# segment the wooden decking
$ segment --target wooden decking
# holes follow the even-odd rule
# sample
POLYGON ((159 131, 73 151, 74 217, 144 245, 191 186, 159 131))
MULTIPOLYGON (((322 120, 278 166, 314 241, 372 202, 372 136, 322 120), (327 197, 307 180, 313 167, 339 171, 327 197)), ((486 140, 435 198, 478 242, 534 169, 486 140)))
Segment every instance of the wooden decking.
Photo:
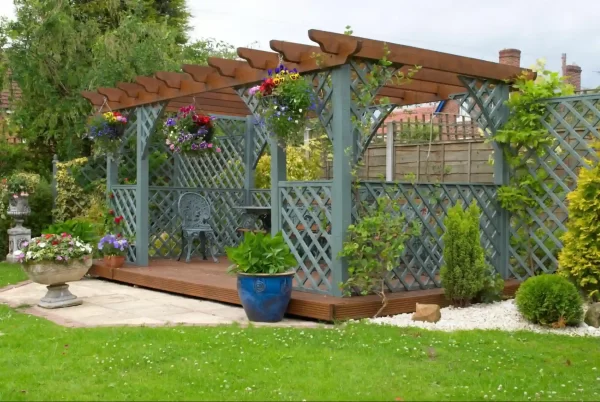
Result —
MULTIPOLYGON (((223 259, 218 263, 207 261, 193 261, 189 264, 170 260, 153 260, 148 267, 127 266, 116 270, 104 266, 101 261, 95 263, 90 271, 91 275, 133 285, 184 295, 239 305, 240 303, 236 287, 236 279, 225 272, 230 263, 223 259)), ((371 317, 377 312, 381 305, 379 297, 374 295, 361 297, 341 298, 294 291, 287 312, 290 315, 325 321, 330 321, 371 317)), ((447 305, 442 288, 390 294, 388 304, 382 314, 387 315, 414 312, 416 303, 432 303, 442 305, 447 305)), ((514 294, 518 286, 517 282, 507 282, 505 294, 514 294)))

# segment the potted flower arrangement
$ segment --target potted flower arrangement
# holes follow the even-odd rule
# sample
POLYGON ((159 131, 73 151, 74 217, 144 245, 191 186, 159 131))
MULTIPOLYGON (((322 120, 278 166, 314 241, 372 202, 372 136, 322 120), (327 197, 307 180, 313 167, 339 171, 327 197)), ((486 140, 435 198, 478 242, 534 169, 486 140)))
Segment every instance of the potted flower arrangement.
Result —
POLYGON ((59 234, 47 234, 34 238, 23 244, 23 248, 15 252, 15 256, 31 280, 37 283, 47 285, 47 294, 40 301, 38 305, 45 308, 56 308, 77 305, 83 302, 69 291, 66 282, 78 281, 86 274, 92 264, 92 247, 79 239, 66 233, 59 234))
POLYGON ((249 320, 255 322, 278 322, 282 320, 291 297, 293 277, 296 271, 292 268, 297 267, 297 262, 280 232, 273 237, 260 233, 247 232, 240 246, 226 248, 227 257, 233 264, 227 271, 232 274, 237 274, 237 286, 238 294, 245 312, 249 320))
POLYGON ((114 153, 118 151, 122 139, 128 122, 128 118, 120 113, 111 111, 95 116, 89 124, 89 130, 88 137, 94 141, 97 145, 95 148, 96 151, 108 153, 114 153))
POLYGON ((98 251, 102 254, 104 263, 107 267, 114 268, 121 268, 124 264, 125 260, 125 256, 130 245, 129 241, 123 234, 123 228, 124 220, 123 216, 115 216, 115 211, 111 209, 108 211, 108 215, 105 219, 105 225, 108 233, 101 238, 97 245, 98 251))
POLYGON ((213 117, 197 113, 193 104, 185 107, 180 108, 176 116, 168 118, 165 123, 164 131, 166 139, 166 143, 170 150, 175 153, 183 153, 197 155, 212 153, 219 153, 221 150, 214 141, 214 131, 213 117))
POLYGON ((274 70, 268 69, 268 75, 261 84, 249 89, 249 95, 257 97, 261 102, 261 114, 267 129, 285 144, 290 145, 299 145, 303 138, 308 112, 315 109, 313 89, 310 82, 302 78, 296 69, 288 70, 283 64, 274 70))

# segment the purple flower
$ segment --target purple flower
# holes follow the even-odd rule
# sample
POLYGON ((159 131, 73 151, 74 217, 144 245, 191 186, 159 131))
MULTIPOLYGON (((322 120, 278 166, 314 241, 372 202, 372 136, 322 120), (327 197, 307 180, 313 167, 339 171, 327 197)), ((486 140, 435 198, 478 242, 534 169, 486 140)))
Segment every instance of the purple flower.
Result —
POLYGON ((249 95, 254 95, 258 90, 259 92, 260 86, 256 85, 258 86, 255 86, 249 89, 248 92, 249 95))
POLYGON ((198 144, 194 143, 191 144, 191 149, 193 150, 197 150, 198 148, 198 144))
POLYGON ((200 145, 200 149, 205 149, 207 146, 208 145, 204 142, 203 141, 200 145))
POLYGON ((29 243, 26 241, 22 243, 23 248, 24 247, 27 247, 29 243))
POLYGON ((168 126, 175 126, 176 124, 176 123, 175 119, 171 118, 168 118, 166 124, 168 126))

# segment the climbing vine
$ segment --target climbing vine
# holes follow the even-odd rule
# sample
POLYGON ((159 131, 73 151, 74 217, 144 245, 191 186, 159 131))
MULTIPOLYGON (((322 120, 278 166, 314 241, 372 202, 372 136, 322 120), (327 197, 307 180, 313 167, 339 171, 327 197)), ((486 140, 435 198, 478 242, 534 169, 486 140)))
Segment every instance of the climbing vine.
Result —
MULTIPOLYGON (((534 216, 541 216, 544 207, 538 201, 547 193, 543 185, 549 178, 549 173, 535 162, 540 160, 553 169, 557 162, 548 154, 548 149, 553 149, 556 141, 544 126, 542 120, 547 106, 540 100, 554 97, 569 95, 574 89, 557 73, 546 70, 544 64, 538 60, 536 68, 538 78, 531 80, 526 72, 518 77, 511 86, 515 89, 507 103, 510 113, 509 117, 503 128, 490 138, 502 147, 504 157, 510 169, 510 180, 508 185, 501 186, 497 193, 497 198, 502 207, 516 217, 521 225, 512 241, 525 245, 527 264, 533 276, 539 271, 535 263, 534 237, 542 237, 544 229, 540 228, 534 230, 534 216)), ((553 201, 551 197, 547 197, 548 207, 553 201)), ((561 153, 560 147, 556 147, 556 152, 561 153)))

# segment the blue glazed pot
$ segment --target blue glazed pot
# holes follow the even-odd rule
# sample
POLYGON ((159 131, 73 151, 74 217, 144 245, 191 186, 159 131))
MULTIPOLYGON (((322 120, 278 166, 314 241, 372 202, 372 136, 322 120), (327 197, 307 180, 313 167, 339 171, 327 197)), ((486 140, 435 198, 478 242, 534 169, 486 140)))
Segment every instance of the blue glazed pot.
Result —
POLYGON ((282 320, 290 300, 292 291, 292 283, 294 271, 284 273, 271 275, 267 274, 250 274, 238 273, 237 278, 237 284, 238 294, 246 314, 249 320, 255 322, 278 322, 282 320))

